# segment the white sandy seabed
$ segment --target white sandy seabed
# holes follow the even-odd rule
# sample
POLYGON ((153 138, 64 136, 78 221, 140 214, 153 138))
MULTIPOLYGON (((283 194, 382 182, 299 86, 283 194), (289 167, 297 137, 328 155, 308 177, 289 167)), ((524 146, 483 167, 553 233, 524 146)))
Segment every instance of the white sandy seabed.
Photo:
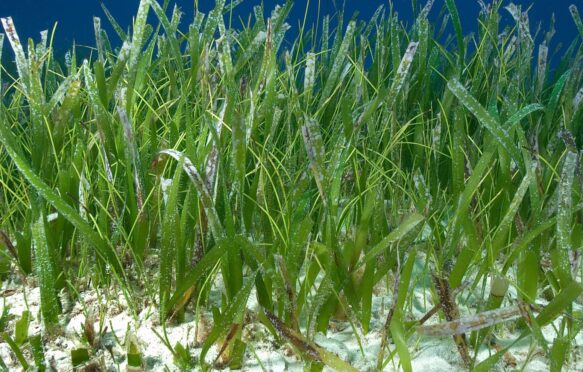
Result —
MULTIPOLYGON (((73 371, 70 349, 88 346, 81 338, 86 313, 102 314, 102 319, 95 322, 95 329, 107 327, 102 335, 94 359, 109 371, 127 371, 124 342, 128 329, 134 333, 141 349, 144 371, 176 371, 180 370, 173 362, 172 354, 156 334, 162 335, 164 331, 158 322, 159 316, 154 306, 145 306, 136 319, 132 317, 121 293, 117 296, 106 296, 110 299, 105 304, 101 299, 106 297, 94 290, 87 290, 79 294, 82 300, 71 306, 61 318, 64 331, 58 334, 43 338, 46 365, 57 371, 73 371)), ((327 335, 317 334, 313 339, 318 345, 335 354, 361 371, 374 371, 381 342, 381 334, 391 298, 380 290, 373 299, 373 309, 370 332, 365 335, 360 334, 360 346, 349 323, 337 322, 327 335)), ((264 326, 257 321, 245 326, 243 337, 249 340, 243 367, 243 371, 303 371, 303 363, 293 352, 291 347, 277 345, 274 339, 264 326)), ((427 372, 464 370, 462 361, 451 337, 434 338, 413 336, 410 343, 413 370, 427 372)), ((5 331, 13 332, 15 322, 26 309, 30 311, 30 335, 43 333, 40 317, 40 299, 39 288, 33 285, 5 283, 1 289, 4 299, 2 306, 9 306, 10 320, 5 331)), ((514 346, 496 366, 496 370, 503 371, 521 370, 530 371, 550 371, 550 363, 543 351, 527 338, 514 346)), ((166 326, 166 334, 172 346, 179 342, 187 347, 193 357, 200 355, 201 345, 209 326, 196 321, 192 315, 187 315, 184 324, 166 326)), ((431 299, 426 290, 417 287, 410 314, 417 319, 421 318, 431 306, 431 299)), ((576 338, 567 370, 583 371, 583 335, 579 334, 576 338)), ((6 342, 0 342, 0 357, 11 370, 21 370, 20 364, 6 342)), ((501 326, 495 331, 500 343, 508 343, 518 337, 518 331, 512 332, 510 327, 501 326)), ((556 337, 554 326, 547 326, 542 329, 544 337, 550 342, 556 337)), ((258 306, 255 295, 252 291, 247 307, 251 312, 256 311, 258 306)), ((387 371, 400 370, 398 355, 385 367, 387 371)), ((482 360, 493 354, 495 350, 485 348, 478 353, 478 360, 482 360)), ((209 363, 214 360, 218 351, 213 345, 206 358, 209 363)), ((29 361, 33 360, 28 347, 24 347, 24 352, 29 361)), ((389 343, 385 356, 394 351, 395 346, 389 343)), ((440 321, 435 315, 428 323, 440 321)), ((461 308, 462 313, 469 314, 470 310, 461 308)), ((219 294, 221 289, 215 288, 219 294)))

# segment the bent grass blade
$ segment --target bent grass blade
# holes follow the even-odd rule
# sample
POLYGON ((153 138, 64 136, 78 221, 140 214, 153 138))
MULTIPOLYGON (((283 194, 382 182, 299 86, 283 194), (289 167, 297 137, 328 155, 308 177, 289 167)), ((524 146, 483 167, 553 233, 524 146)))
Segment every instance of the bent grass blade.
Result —
POLYGON ((496 119, 479 103, 457 79, 453 79, 448 82, 447 87, 460 101, 478 120, 494 137, 499 144, 520 164, 522 163, 522 156, 518 151, 510 135, 504 127, 503 129, 496 119))
POLYGON ((382 240, 368 251, 357 266, 359 268, 366 263, 370 262, 393 243, 401 239, 420 223, 426 219, 421 215, 416 213, 409 216, 394 230, 390 233, 382 240))
POLYGON ((219 240, 225 236, 225 233, 215 208, 213 200, 205 182, 195 166, 193 164, 184 154, 178 151, 170 149, 160 151, 160 154, 165 154, 170 156, 176 160, 183 163, 183 168, 193 183, 199 195, 209 222, 210 227, 216 240, 219 240))
POLYGON ((513 126, 517 124, 526 117, 531 114, 538 111, 544 110, 544 106, 540 104, 534 103, 536 104, 531 104, 526 106, 514 114, 505 122, 504 127, 508 129, 512 128, 513 126))

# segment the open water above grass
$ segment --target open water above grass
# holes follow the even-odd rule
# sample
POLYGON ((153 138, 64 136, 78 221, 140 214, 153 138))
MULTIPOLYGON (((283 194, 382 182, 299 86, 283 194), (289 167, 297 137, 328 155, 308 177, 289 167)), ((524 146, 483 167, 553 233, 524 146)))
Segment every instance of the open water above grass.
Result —
MULTIPOLYGON (((56 50, 66 51, 74 42, 81 45, 94 45, 93 16, 102 17, 102 24, 111 36, 115 34, 108 23, 100 4, 102 0, 28 0, 14 1, 2 0, 0 4, 0 17, 12 16, 22 38, 32 37, 37 38, 40 31, 46 29, 50 30, 58 23, 54 42, 56 50)), ((386 0, 345 1, 339 0, 296 0, 287 22, 293 27, 286 37, 291 41, 298 35, 299 25, 305 17, 309 26, 318 22, 326 14, 333 14, 344 8, 347 18, 358 12, 358 19, 369 20, 379 5, 383 5, 388 8, 390 1, 386 0)), ((514 4, 520 4, 525 8, 532 7, 529 13, 531 25, 536 29, 536 25, 540 23, 544 32, 548 28, 550 15, 555 14, 557 26, 557 32, 554 38, 554 45, 570 43, 577 31, 569 13, 568 5, 581 2, 576 0, 514 0, 514 4)), ((140 0, 103 0, 103 2, 122 27, 129 27, 140 0)), ((457 0, 456 4, 459 10, 463 28, 465 33, 474 32, 478 26, 476 21, 480 8, 477 0, 457 0)), ((233 25, 238 26, 241 20, 246 23, 255 6, 262 3, 268 12, 277 5, 283 4, 285 0, 244 0, 233 12, 233 25)), ((214 6, 214 0, 172 0, 170 4, 170 8, 176 3, 185 13, 182 25, 187 25, 191 22, 196 3, 201 11, 208 13, 214 6)), ((402 20, 411 23, 413 19, 412 1, 407 0, 393 0, 393 5, 402 20)), ((432 21, 438 20, 444 0, 437 0, 430 15, 432 21)), ((512 21, 508 12, 503 12, 503 22, 510 25, 512 21)), ((425 1, 417 0, 418 7, 424 6, 425 1)), ((504 5, 511 2, 504 0, 504 5)))

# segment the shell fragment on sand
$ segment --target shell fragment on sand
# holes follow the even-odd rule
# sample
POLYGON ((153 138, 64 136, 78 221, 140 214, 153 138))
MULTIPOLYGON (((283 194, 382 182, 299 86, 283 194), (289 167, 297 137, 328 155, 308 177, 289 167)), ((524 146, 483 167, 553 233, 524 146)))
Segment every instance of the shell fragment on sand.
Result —
POLYGON ((530 322, 530 312, 534 306, 523 303, 517 305, 483 312, 470 316, 442 323, 421 326, 417 328, 417 332, 423 335, 439 337, 456 335, 478 330, 508 321, 514 320, 522 317, 530 322))

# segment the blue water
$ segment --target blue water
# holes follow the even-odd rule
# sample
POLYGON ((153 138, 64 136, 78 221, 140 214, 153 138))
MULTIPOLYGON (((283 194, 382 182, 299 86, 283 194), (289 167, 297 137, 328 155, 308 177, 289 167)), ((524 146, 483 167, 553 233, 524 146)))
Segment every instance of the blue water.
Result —
MULTIPOLYGON (((94 45, 93 16, 102 17, 102 23, 108 31, 113 43, 117 42, 100 5, 100 0, 0 0, 0 17, 12 16, 21 38, 33 37, 38 39, 39 32, 46 29, 51 30, 57 24, 54 46, 59 51, 67 50, 74 42, 78 45, 94 45)), ((555 14, 557 33, 553 40, 554 47, 560 43, 568 45, 578 34, 567 7, 575 2, 583 13, 583 0, 515 0, 515 4, 523 4, 523 9, 533 4, 530 13, 531 28, 534 32, 538 24, 542 23, 542 30, 546 32, 552 12, 555 14)), ((305 11, 308 5, 307 19, 309 24, 315 24, 321 15, 333 13, 344 6, 348 17, 359 11, 358 19, 368 20, 380 4, 388 5, 388 0, 296 0, 288 22, 293 27, 290 33, 292 37, 297 34, 299 23, 303 20, 305 11)), ((102 0, 121 26, 127 29, 137 9, 139 0, 102 0)), ((476 30, 479 7, 476 0, 456 0, 465 34, 476 30)), ((176 0, 177 5, 184 11, 183 26, 189 23, 192 19, 196 1, 201 11, 207 12, 214 6, 214 0, 176 0)), ((253 5, 261 4, 261 0, 245 0, 234 12, 233 25, 238 26, 242 20, 246 21, 252 12, 253 5)), ((405 22, 411 23, 413 17, 412 0, 393 0, 394 8, 405 22)), ((445 0, 436 0, 430 16, 436 21, 445 0)), ((267 15, 276 4, 281 4, 285 1, 263 0, 267 15)), ((502 11, 506 23, 512 23, 508 12, 502 11)), ((424 4, 426 0, 417 0, 418 5, 424 4)), ((544 33, 540 33, 538 38, 539 42, 544 33)))

